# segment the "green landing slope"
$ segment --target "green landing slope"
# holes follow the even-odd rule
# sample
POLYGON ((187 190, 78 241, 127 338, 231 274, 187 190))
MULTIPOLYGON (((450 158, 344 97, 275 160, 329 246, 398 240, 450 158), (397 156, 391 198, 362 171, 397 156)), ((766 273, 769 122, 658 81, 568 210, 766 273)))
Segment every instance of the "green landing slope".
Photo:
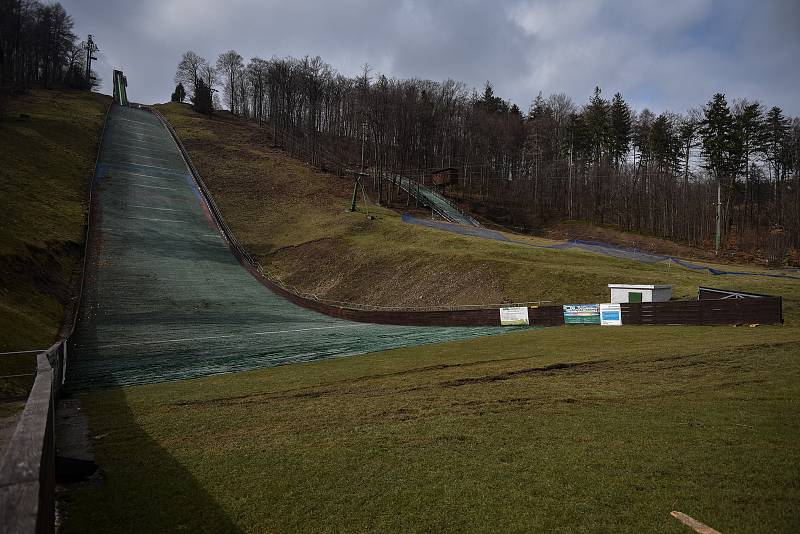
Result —
POLYGON ((237 262, 217 228, 170 135, 157 118, 147 111, 115 105, 110 114, 96 177, 97 209, 90 245, 89 280, 82 307, 68 372, 68 386, 77 389, 143 384, 366 353, 380 350, 475 337, 507 331, 500 328, 448 328, 384 326, 343 321, 300 308, 267 290, 237 262))

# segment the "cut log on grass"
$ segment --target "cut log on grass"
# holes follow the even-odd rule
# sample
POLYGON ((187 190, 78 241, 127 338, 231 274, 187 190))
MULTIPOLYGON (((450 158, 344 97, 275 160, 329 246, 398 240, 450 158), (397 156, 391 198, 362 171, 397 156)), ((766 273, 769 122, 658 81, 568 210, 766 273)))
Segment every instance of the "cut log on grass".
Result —
POLYGON ((720 532, 706 525, 679 511, 672 511, 671 515, 684 524, 699 534, 721 534, 720 532))

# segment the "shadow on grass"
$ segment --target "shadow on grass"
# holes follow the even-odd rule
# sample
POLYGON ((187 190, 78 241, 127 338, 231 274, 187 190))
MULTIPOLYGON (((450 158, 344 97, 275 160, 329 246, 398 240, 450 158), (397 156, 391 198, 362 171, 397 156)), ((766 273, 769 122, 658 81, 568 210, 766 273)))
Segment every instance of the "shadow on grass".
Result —
MULTIPOLYGON (((160 445, 155 432, 148 431, 139 424, 123 389, 115 388, 81 396, 83 411, 89 416, 90 437, 100 469, 95 479, 70 486, 61 494, 60 508, 64 513, 61 533, 91 532, 190 532, 237 533, 242 531, 190 471, 160 445)), ((185 444, 179 446, 191 447, 191 436, 185 436, 185 444)), ((214 471, 214 466, 208 466, 207 471, 214 471)))

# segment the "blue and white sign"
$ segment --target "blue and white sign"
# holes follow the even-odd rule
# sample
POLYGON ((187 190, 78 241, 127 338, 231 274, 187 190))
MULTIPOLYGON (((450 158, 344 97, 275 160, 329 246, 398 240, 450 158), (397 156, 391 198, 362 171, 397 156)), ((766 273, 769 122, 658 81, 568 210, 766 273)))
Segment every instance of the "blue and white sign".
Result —
POLYGON ((600 317, 599 304, 565 304, 563 307, 564 324, 601 324, 600 317))
POLYGON ((601 325, 606 326, 622 326, 622 321, 621 308, 620 304, 614 303, 616 304, 600 304, 600 315, 601 325))

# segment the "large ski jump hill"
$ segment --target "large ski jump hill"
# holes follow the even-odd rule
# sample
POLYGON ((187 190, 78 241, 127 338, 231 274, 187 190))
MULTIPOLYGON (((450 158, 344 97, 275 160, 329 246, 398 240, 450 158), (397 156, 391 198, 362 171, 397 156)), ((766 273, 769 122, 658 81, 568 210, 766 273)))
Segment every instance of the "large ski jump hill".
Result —
POLYGON ((115 104, 109 112, 96 172, 86 285, 68 367, 68 386, 77 389, 142 384, 358 354, 401 347, 500 333, 500 327, 415 327, 368 324, 342 320, 302 308, 273 293, 246 271, 232 254, 168 128, 150 111, 115 104))

